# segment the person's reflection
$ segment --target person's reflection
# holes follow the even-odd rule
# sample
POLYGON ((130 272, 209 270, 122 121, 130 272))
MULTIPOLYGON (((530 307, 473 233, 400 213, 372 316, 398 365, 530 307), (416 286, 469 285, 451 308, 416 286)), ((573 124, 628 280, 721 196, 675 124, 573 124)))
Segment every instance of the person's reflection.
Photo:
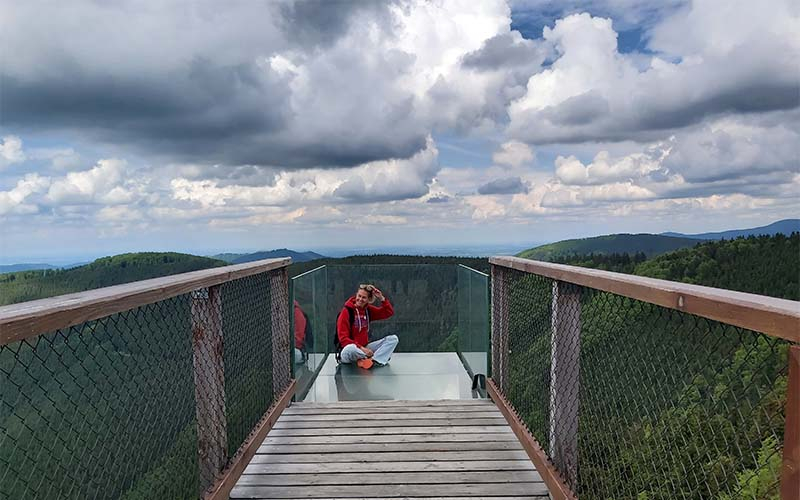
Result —
POLYGON ((308 360, 309 354, 313 348, 313 340, 312 323, 301 307, 298 301, 294 300, 294 335, 295 339, 294 358, 295 364, 303 364, 308 360))
POLYGON ((336 371, 334 377, 338 401, 382 400, 391 400, 395 399, 391 395, 382 393, 377 391, 376 382, 381 379, 381 376, 374 376, 373 372, 368 370, 361 370, 352 365, 346 364, 337 364, 336 371))

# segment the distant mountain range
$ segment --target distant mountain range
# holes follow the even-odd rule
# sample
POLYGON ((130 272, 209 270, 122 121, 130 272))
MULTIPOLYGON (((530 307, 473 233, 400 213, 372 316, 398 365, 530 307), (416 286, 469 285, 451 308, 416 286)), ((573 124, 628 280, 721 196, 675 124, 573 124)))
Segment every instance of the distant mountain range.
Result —
POLYGON ((54 265, 42 263, 27 263, 4 265, 0 265, 0 274, 6 273, 26 271, 31 270, 70 269, 88 264, 88 262, 82 262, 80 263, 76 263, 65 265, 54 265))
POLYGON ((660 233, 664 236, 688 238, 703 240, 730 239, 741 237, 765 235, 772 235, 780 233, 788 235, 794 232, 800 232, 800 219, 784 219, 765 226, 747 229, 743 229, 695 234, 685 234, 674 232, 670 232, 660 233))
POLYGON ((682 238, 643 233, 641 234, 614 234, 589 238, 565 240, 529 249, 517 254, 521 257, 535 260, 552 261, 559 258, 577 255, 624 253, 632 254, 643 253, 649 257, 698 244, 698 239, 682 238))
POLYGON ((212 258, 222 260, 232 264, 238 264, 266 259, 291 257, 293 262, 305 262, 318 259, 326 258, 326 256, 313 252, 298 252, 284 248, 274 250, 257 252, 247 254, 225 253, 209 256, 212 258))
POLYGON ((586 238, 565 240, 532 248, 519 253, 518 256, 535 260, 552 261, 575 255, 626 253, 631 254, 644 253, 648 258, 683 248, 692 247, 705 240, 731 239, 750 236, 784 234, 788 235, 794 232, 800 232, 800 219, 786 219, 765 226, 753 228, 711 233, 694 234, 690 235, 672 232, 657 234, 615 234, 586 238))

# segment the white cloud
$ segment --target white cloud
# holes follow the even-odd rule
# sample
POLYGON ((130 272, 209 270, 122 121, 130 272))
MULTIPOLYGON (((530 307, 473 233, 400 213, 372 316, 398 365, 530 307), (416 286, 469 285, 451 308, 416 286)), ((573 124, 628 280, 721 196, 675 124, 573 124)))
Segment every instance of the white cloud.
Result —
POLYGON ((555 27, 544 29, 544 38, 554 46, 558 56, 551 66, 530 78, 525 96, 511 103, 509 132, 515 137, 533 143, 584 142, 591 140, 651 139, 662 130, 679 128, 698 123, 708 117, 733 112, 760 112, 795 108, 800 105, 799 82, 796 62, 800 56, 800 17, 787 1, 775 1, 769 8, 753 2, 719 1, 700 2, 704 7, 682 11, 654 28, 652 47, 666 53, 653 55, 647 68, 639 70, 638 56, 620 54, 617 49, 617 36, 610 19, 592 17, 588 14, 571 15, 556 22, 555 27), (705 30, 706 25, 726 34, 712 37, 705 30), (736 27, 747 23, 751 28, 739 31, 736 27))
POLYGON ((588 185, 603 184, 611 182, 639 180, 659 171, 665 178, 669 173, 662 165, 663 159, 670 154, 669 144, 657 143, 643 153, 636 153, 613 159, 607 151, 599 151, 590 164, 585 165, 573 156, 566 157, 558 156, 555 161, 555 177, 564 184, 573 185, 588 185))
POLYGON ((21 139, 16 136, 11 135, 3 137, 3 143, 0 143, 0 169, 1 169, 12 164, 21 162, 25 160, 26 156, 23 150, 21 139))
POLYGON ((498 150, 493 154, 492 159, 494 163, 505 165, 515 168, 519 167, 532 161, 534 158, 533 150, 526 144, 518 141, 510 141, 502 144, 498 150))
POLYGON ((14 188, 8 191, 0 191, 0 216, 12 214, 21 215, 38 213, 39 207, 34 203, 26 203, 26 200, 33 195, 43 192, 49 185, 49 179, 42 177, 37 174, 28 174, 24 178, 19 180, 14 188))
POLYGON ((116 159, 105 159, 97 162, 96 166, 88 170, 68 173, 65 177, 54 180, 50 186, 47 195, 48 202, 57 205, 74 205, 93 204, 116 205, 130 203, 135 199, 135 182, 127 176, 127 165, 125 161, 116 159))
POLYGON ((192 180, 177 178, 171 181, 172 197, 177 200, 190 201, 206 206, 278 206, 325 202, 357 202, 362 203, 419 198, 428 193, 430 184, 438 171, 438 151, 433 141, 429 138, 425 149, 406 160, 391 160, 374 162, 348 169, 313 169, 301 171, 284 171, 276 174, 272 185, 264 186, 221 185, 217 180, 192 180))

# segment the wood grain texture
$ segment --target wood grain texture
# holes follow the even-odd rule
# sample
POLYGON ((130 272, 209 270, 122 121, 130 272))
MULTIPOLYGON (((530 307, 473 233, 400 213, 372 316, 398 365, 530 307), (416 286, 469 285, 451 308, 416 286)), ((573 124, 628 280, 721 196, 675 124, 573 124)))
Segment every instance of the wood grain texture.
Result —
POLYGON ((231 460, 231 464, 224 470, 219 479, 203 496, 203 500, 224 500, 229 498, 231 491, 274 424, 279 418, 282 411, 290 403, 296 388, 296 380, 292 379, 284 393, 277 399, 275 403, 262 418, 231 460))
POLYGON ((502 418, 502 414, 495 409, 494 411, 488 411, 472 412, 468 414, 461 412, 456 413, 450 412, 414 412, 392 413, 371 413, 371 410, 366 410, 355 417, 351 414, 286 414, 282 416, 281 422, 304 421, 338 421, 356 418, 362 421, 400 420, 405 419, 415 420, 426 419, 434 420, 439 419, 466 418, 502 418))
MULTIPOLYGON (((449 414, 456 414, 468 417, 475 413, 490 411, 497 411, 496 407, 490 403, 486 405, 469 405, 459 406, 449 405, 445 407, 418 406, 398 407, 371 407, 367 409, 370 415, 391 413, 396 414, 415 414, 421 411, 430 411, 435 408, 437 412, 445 412, 449 414), (464 413, 470 413, 470 415, 464 415, 464 413)), ((283 415, 285 416, 294 415, 302 416, 319 415, 363 415, 366 409, 362 407, 348 408, 297 408, 297 406, 304 403, 295 403, 291 408, 287 408, 283 415)))
POLYGON ((355 485, 374 485, 433 484, 486 483, 515 482, 529 482, 538 483, 542 482, 541 477, 533 470, 515 471, 451 471, 421 472, 395 471, 390 473, 382 472, 367 472, 357 469, 342 473, 307 473, 263 474, 249 473, 242 476, 237 485, 244 486, 253 486, 257 485, 274 486, 355 485))
MULTIPOLYGON (((443 452, 413 452, 399 451, 374 454, 357 455, 349 452, 343 453, 327 453, 324 458, 325 463, 367 463, 390 462, 421 462, 425 463, 449 461, 466 461, 479 459, 485 461, 530 460, 525 450, 482 451, 479 455, 474 452, 451 451, 443 452)), ((256 454, 251 461, 251 465, 256 464, 287 463, 320 463, 321 456, 312 454, 277 454, 273 455, 261 454, 256 454)))
MULTIPOLYGON (((358 464, 358 469, 360 473, 377 472, 392 473, 401 472, 480 471, 498 471, 521 470, 536 471, 531 462, 526 458, 519 460, 500 460, 496 461, 482 460, 448 461, 400 461, 378 462, 366 462, 358 464)), ((327 473, 347 473, 353 471, 353 462, 337 463, 276 463, 265 463, 251 464, 247 469, 248 474, 327 473)))
POLYGON ((789 351, 789 361, 784 438, 784 445, 781 476, 781 500, 795 500, 800 499, 800 346, 792 346, 789 351))
MULTIPOLYGON (((465 425, 463 426, 449 426, 445 427, 437 426, 390 427, 374 427, 370 429, 370 434, 377 435, 404 434, 402 435, 415 434, 459 433, 470 434, 483 434, 506 433, 511 431, 506 425, 480 426, 473 426, 465 425)), ((269 436, 315 436, 322 435, 326 436, 331 434, 330 427, 319 427, 315 428, 295 429, 273 429, 269 436)))
POLYGON ((350 404, 329 404, 322 408, 299 404, 281 417, 247 467, 231 494, 231 498, 256 498, 381 499, 460 499, 493 498, 521 499, 548 498, 547 486, 500 412, 490 401, 472 405, 474 410, 451 412, 452 403, 438 405, 434 402, 417 403, 417 413, 409 412, 407 406, 384 405, 385 412, 371 414, 368 402, 357 408, 350 404), (472 421, 474 425, 451 426, 453 421, 472 421), (313 428, 286 428, 286 425, 310 424, 313 428), (485 420, 499 421, 497 425, 478 425, 485 420), (471 413, 475 418, 452 418, 471 413), (355 408, 361 413, 349 412, 355 408))
POLYGON ((322 428, 326 429, 345 428, 394 427, 433 426, 482 426, 505 425, 505 421, 501 416, 494 418, 475 418, 477 419, 463 418, 419 419, 371 420, 361 420, 356 417, 350 420, 338 420, 335 424, 328 421, 279 421, 274 428, 281 429, 322 428))
POLYGON ((284 445, 311 444, 384 443, 447 442, 472 442, 478 439, 485 441, 516 441, 515 435, 509 430, 508 432, 489 434, 480 438, 470 434, 448 433, 377 435, 373 434, 367 435, 347 435, 333 434, 313 436, 268 437, 263 444, 284 445))
POLYGON ((511 428, 517 436, 522 446, 547 485, 554 500, 576 500, 576 496, 564 482, 561 476, 549 461, 545 452, 514 412, 511 405, 502 395, 492 379, 488 379, 487 384, 487 391, 505 416, 511 428))
POLYGON ((746 293, 611 272, 536 261, 514 257, 490 257, 490 263, 496 265, 604 291, 669 308, 785 339, 800 344, 800 302, 746 293))
POLYGON ((454 442, 416 442, 394 443, 369 443, 365 444, 359 443, 296 445, 263 445, 258 449, 258 453, 271 454, 299 454, 310 453, 314 454, 335 453, 366 453, 375 454, 385 452, 392 452, 401 449, 405 451, 422 452, 463 451, 486 451, 519 450, 519 443, 515 441, 498 441, 454 442))
POLYGON ((97 289, 0 307, 0 346, 6 344, 79 324, 187 293, 197 289, 210 287, 234 280, 288 266, 292 262, 290 258, 263 260, 249 263, 197 271, 97 289))
POLYGON ((524 482, 522 483, 484 483, 372 485, 366 487, 359 485, 319 485, 311 487, 263 486, 237 486, 233 491, 230 498, 235 499, 241 498, 272 499, 303 498, 345 498, 350 499, 355 496, 370 498, 428 498, 432 496, 446 496, 451 495, 478 498, 487 498, 496 496, 523 495, 546 497, 548 492, 544 483, 534 482, 524 482))

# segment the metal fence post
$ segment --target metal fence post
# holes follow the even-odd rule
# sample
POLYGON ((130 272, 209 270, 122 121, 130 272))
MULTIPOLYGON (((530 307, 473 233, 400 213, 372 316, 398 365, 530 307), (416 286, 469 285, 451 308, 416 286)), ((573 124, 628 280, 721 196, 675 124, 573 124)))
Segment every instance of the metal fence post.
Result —
POLYGON ((206 490, 214 481, 217 475, 227 463, 227 437, 225 407, 225 390, 224 377, 222 311, 221 291, 219 285, 192 291, 191 304, 193 362, 198 448, 198 461, 200 476, 200 492, 206 490))
POLYGON ((492 306, 491 347, 492 357, 491 370, 492 377, 505 396, 507 394, 508 366, 509 351, 508 346, 509 316, 508 312, 509 306, 509 299, 505 279, 505 271, 501 266, 491 265, 491 300, 492 306))
POLYGON ((272 272, 269 276, 271 307, 273 366, 272 374, 273 378, 273 397, 277 397, 288 387, 291 376, 291 360, 290 356, 292 348, 289 316, 290 312, 288 299, 289 291, 288 272, 286 267, 272 272))
POLYGON ((550 380, 550 418, 549 427, 550 457, 574 491, 577 487, 578 431, 581 315, 580 290, 577 286, 554 280, 552 290, 552 327, 550 380))

